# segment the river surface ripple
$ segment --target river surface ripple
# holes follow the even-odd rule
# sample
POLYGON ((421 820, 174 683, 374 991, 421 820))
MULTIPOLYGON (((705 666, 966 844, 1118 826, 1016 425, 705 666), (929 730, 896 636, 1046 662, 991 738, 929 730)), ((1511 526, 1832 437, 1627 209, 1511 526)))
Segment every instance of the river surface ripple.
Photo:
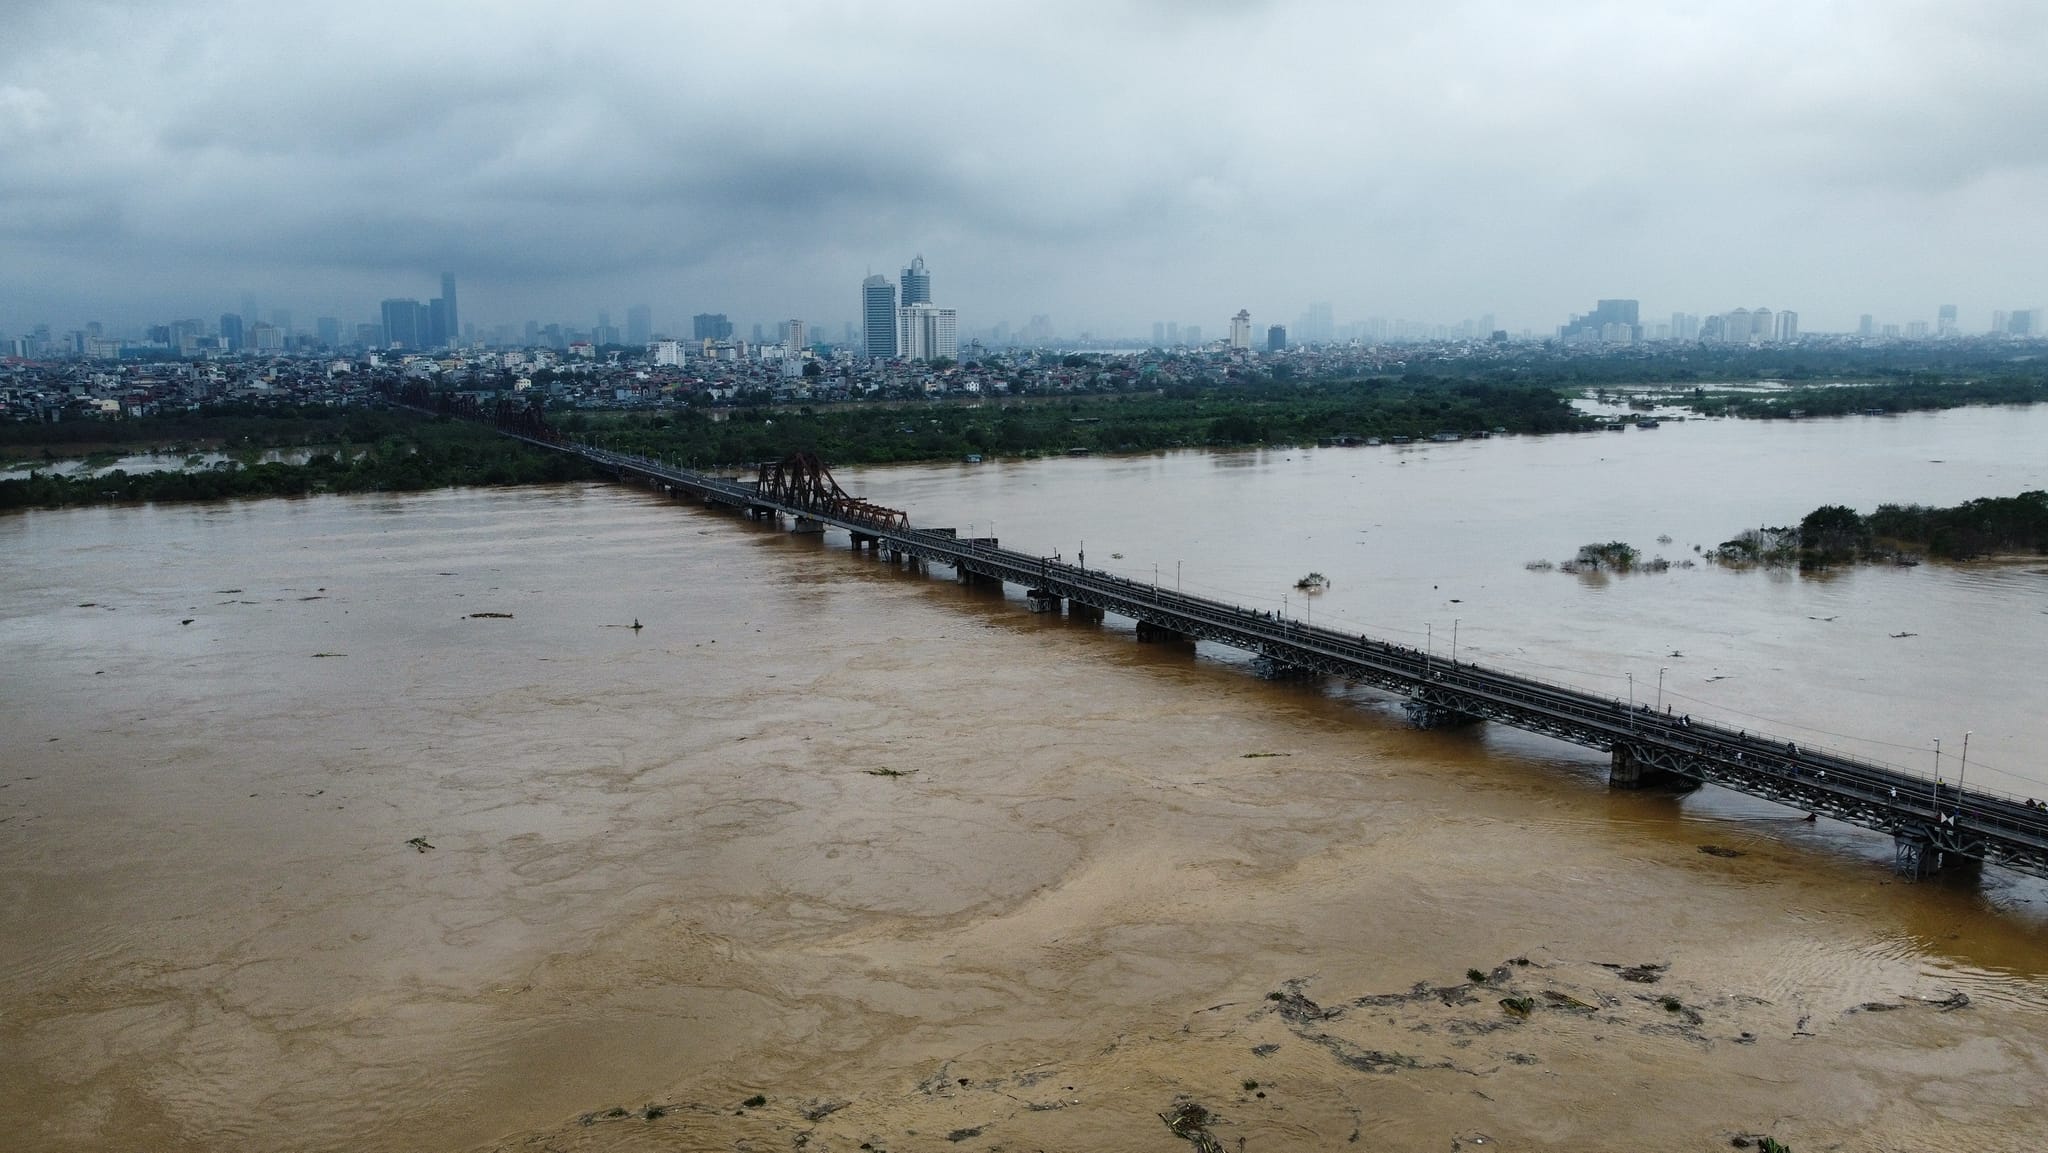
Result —
MULTIPOLYGON (((1978 886, 1892 883, 1883 839, 1710 789, 1684 796, 1609 793, 1597 754, 1501 729, 1418 734, 1371 690, 1259 682, 1229 650, 1138 645, 1115 617, 1099 627, 1022 612, 1021 601, 851 556, 840 537, 798 537, 624 487, 587 486, 32 513, 0 522, 0 1145, 41 1150, 752 1148, 1178 1148, 1157 1116, 1185 1094, 1217 1111, 1216 1134, 1250 1148, 1360 1147, 1725 1148, 1731 1134, 1769 1131, 1799 1147, 2028 1150, 2048 1146, 2048 906, 2042 886, 1992 869, 1978 886), (1643 985, 1611 966, 1660 964, 1643 985)), ((1948 777, 1970 730, 1970 784, 2042 794, 2048 563, 1859 569, 1819 578, 1701 568, 1593 580, 1523 568, 1613 538, 1680 560, 1752 523, 1790 523, 1819 503, 1944 502, 2048 486, 2048 408, 1776 424, 1689 422, 1644 432, 1438 444, 841 471, 847 487, 914 515, 1147 580, 1449 650, 1616 695, 1666 703, 1929 771, 1938 736, 1948 777), (1334 583, 1309 605, 1290 586, 1308 569, 1334 583)))

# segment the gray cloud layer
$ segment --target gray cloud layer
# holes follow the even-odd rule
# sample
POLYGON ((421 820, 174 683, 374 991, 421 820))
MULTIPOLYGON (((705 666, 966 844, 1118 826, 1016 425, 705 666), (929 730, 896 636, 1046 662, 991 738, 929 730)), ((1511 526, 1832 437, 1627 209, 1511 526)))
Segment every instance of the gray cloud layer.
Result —
POLYGON ((859 277, 926 254, 941 298, 974 326, 1046 311, 1064 326, 1142 333, 1154 318, 1220 325, 1239 306, 1284 322, 1310 300, 1335 301, 1339 316, 1499 317, 1541 329, 1601 295, 1639 296, 1648 310, 1795 307, 1811 326, 1846 326, 1862 310, 1905 321, 1954 301, 1970 313, 2042 303, 2048 190, 2048 38, 2039 6, 2015 0, 1635 4, 1472 1, 1362 4, 962 4, 298 3, 167 0, 157 3, 41 3, 17 10, 0 53, 0 328, 211 313, 253 294, 268 304, 365 318, 382 295, 432 295, 439 270, 457 271, 471 320, 577 319, 645 300, 663 323, 703 308, 754 318, 852 319, 859 277))

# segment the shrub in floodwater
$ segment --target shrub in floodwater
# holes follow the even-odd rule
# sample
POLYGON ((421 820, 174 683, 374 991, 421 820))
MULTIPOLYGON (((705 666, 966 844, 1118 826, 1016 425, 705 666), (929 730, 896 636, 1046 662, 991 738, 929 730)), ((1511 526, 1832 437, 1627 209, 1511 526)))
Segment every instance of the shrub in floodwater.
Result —
POLYGON ((1475 968, 1468 968, 1466 975, 1471 982, 1478 983, 1485 983, 1488 979, 1488 975, 1484 972, 1475 968))

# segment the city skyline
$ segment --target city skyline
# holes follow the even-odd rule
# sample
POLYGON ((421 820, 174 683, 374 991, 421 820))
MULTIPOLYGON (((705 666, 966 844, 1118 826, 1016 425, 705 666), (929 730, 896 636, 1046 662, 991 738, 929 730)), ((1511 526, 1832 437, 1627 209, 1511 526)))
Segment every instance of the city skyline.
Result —
POLYGON ((649 306, 657 329, 708 308, 772 324, 793 315, 844 324, 848 284, 915 251, 941 266, 963 330, 1048 316, 1060 331, 1140 335, 1164 317, 1222 332, 1236 311, 1298 328, 1304 303, 1333 301, 1340 317, 1417 317, 1439 325, 1490 314, 1507 330, 1549 330, 1586 301, 1626 294, 1657 310, 1707 313, 1743 301, 1796 308, 1807 331, 1855 332, 1864 313, 1904 326, 1946 303, 1981 319, 2048 301, 2042 141, 2044 22, 2031 6, 2000 1, 1808 7, 1734 1, 1709 11, 1464 0, 1409 12, 1310 3, 1164 9, 1152 4, 837 9, 774 3, 715 13, 599 3, 573 23, 535 2, 408 13, 403 43, 382 35, 395 4, 322 11, 219 0, 171 0, 146 22, 106 8, 28 0, 0 49, 0 148, 10 212, 0 219, 0 332, 221 316, 249 296, 271 311, 366 322, 382 299, 429 298, 434 277, 450 269, 463 281, 463 314, 486 326, 649 306), (320 44, 320 52, 244 51, 251 27, 271 44, 320 44), (895 114, 933 96, 935 114, 895 114))

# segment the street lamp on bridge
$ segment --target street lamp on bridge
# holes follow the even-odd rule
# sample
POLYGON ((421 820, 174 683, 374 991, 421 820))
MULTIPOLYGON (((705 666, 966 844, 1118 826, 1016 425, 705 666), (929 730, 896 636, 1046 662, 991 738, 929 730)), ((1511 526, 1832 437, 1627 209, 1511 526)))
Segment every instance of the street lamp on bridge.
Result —
POLYGON ((1662 712, 1663 706, 1663 687, 1664 675, 1668 670, 1668 666, 1660 666, 1659 670, 1658 685, 1657 710, 1662 712))

